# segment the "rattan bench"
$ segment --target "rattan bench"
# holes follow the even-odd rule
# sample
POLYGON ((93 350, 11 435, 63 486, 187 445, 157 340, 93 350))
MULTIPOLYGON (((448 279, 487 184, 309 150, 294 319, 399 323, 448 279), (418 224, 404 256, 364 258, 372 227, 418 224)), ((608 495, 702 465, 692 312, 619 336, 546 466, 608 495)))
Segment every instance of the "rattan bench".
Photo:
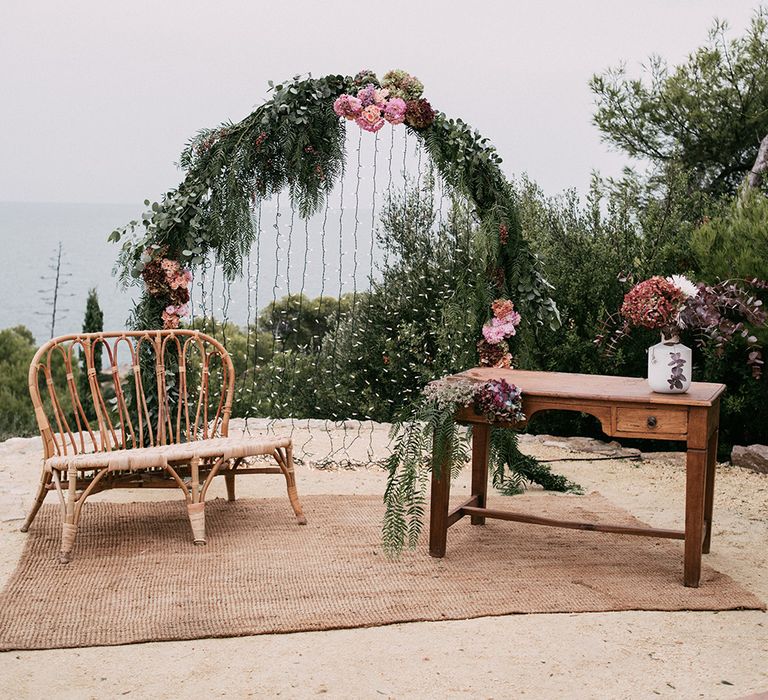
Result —
POLYGON ((227 437, 234 390, 233 362, 223 345, 209 336, 194 330, 165 330, 161 331, 98 333, 62 336, 45 343, 34 356, 29 370, 29 388, 43 442, 44 454, 41 481, 32 507, 21 530, 27 532, 49 490, 58 492, 62 516, 61 563, 71 559, 83 504, 90 495, 110 488, 179 488, 185 496, 195 544, 206 543, 204 509, 206 493, 215 475, 225 475, 228 499, 234 501, 236 474, 282 473, 286 480, 289 500, 300 525, 306 523, 296 490, 291 440, 287 438, 227 437), (77 374, 80 358, 84 358, 89 390, 83 393, 77 374), (278 466, 246 463, 247 457, 270 456, 278 466), (106 371, 100 375, 94 363, 98 348, 105 357, 106 371))

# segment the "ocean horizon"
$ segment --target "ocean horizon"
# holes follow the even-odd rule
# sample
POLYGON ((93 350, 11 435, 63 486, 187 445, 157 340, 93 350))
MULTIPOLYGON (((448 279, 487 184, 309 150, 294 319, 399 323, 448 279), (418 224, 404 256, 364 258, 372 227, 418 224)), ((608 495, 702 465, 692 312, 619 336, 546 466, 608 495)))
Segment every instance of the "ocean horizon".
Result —
MULTIPOLYGON (((105 330, 123 330, 141 290, 137 286, 123 287, 113 272, 120 246, 107 240, 112 230, 140 217, 146 206, 120 203, 0 202, 0 238, 5 275, 0 276, 0 294, 5 303, 0 306, 0 329, 21 325, 28 327, 40 344, 51 336, 54 272, 51 268, 61 242, 62 250, 61 281, 53 334, 58 335, 81 331, 88 290, 95 287, 104 315, 105 330)), ((263 206, 259 240, 243 263, 243 275, 229 284, 213 263, 206 272, 197 269, 192 292, 193 314, 221 317, 241 325, 254 320, 256 313, 274 299, 301 291, 310 296, 322 294, 333 296, 355 289, 367 289, 373 260, 378 257, 372 242, 372 209, 332 209, 328 218, 318 214, 305 222, 288 210, 278 213, 273 203, 263 206)))

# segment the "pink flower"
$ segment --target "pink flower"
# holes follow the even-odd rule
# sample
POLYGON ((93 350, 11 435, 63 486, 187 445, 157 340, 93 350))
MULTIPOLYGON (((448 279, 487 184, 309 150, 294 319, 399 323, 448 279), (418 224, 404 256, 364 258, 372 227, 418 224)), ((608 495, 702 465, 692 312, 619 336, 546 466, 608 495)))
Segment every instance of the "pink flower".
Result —
POLYGON ((518 326, 521 320, 520 314, 514 310, 514 305, 510 300, 504 299, 498 299, 493 302, 492 307, 494 317, 483 326, 482 330, 485 340, 492 345, 496 345, 507 339, 516 335, 516 326, 518 326))
POLYGON ((361 100, 356 97, 345 94, 341 94, 334 102, 333 108, 335 113, 339 116, 350 120, 354 120, 361 114, 363 107, 361 100))
POLYGON ((356 119, 356 123, 362 128, 367 131, 375 133, 382 128, 384 124, 384 120, 381 116, 381 109, 375 105, 369 105, 363 109, 362 114, 356 119))
MULTIPOLYGON (((180 318, 174 313, 170 313, 166 310, 162 312, 163 327, 166 329, 175 329, 179 327, 180 322, 180 318)), ((172 306, 167 308, 173 308, 172 306)))
POLYGON ((482 331, 484 337, 487 342, 492 345, 496 345, 503 341, 506 337, 505 329, 504 326, 486 325, 483 326, 482 331))
POLYGON ((163 258, 160 263, 161 267, 167 275, 171 275, 177 273, 180 267, 178 261, 171 259, 167 258, 163 258))
POLYGON ((381 110, 378 106, 374 105, 370 105, 364 108, 361 116, 369 122, 374 123, 380 119, 381 115, 381 110))
POLYGON ((373 100, 375 105, 383 109, 387 103, 387 99, 389 95, 389 91, 386 89, 375 89, 373 96, 373 100))
POLYGON ((384 109, 383 115, 385 119, 394 125, 403 123, 404 121, 407 107, 405 101, 398 97, 394 97, 388 101, 384 109))

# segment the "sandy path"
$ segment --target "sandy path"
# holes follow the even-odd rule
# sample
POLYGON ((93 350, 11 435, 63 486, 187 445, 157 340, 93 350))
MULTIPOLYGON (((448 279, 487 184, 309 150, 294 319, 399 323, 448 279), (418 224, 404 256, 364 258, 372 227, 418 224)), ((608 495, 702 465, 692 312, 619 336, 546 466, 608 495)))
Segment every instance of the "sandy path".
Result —
MULTIPOLYGON (((737 698, 768 689, 768 615, 762 612, 738 611, 714 613, 631 612, 588 614, 523 615, 450 622, 404 624, 378 628, 39 652, 0 653, 0 696, 18 698, 53 696, 60 698, 142 697, 157 698, 279 696, 293 698, 322 694, 346 698, 467 697, 607 698, 664 696, 669 697, 737 698)), ((727 467, 718 468, 713 546, 707 561, 768 601, 768 477, 727 467)), ((637 463, 625 460, 572 462, 555 466, 588 489, 600 490, 608 499, 657 526, 680 526, 684 474, 681 460, 656 459, 637 463)), ((26 537, 16 529, 38 477, 39 441, 32 439, 0 443, 0 580, 5 581, 16 563, 26 537)), ((385 475, 376 468, 325 471, 305 464, 298 468, 300 493, 381 494, 385 475)), ((238 482, 240 496, 283 495, 280 476, 255 476, 238 482)), ((385 429, 367 430, 350 449, 356 459, 364 460, 369 450, 382 455, 386 439, 385 429)), ((585 457, 527 440, 524 449, 542 458, 585 457)), ((167 493, 138 492, 108 493, 98 498, 125 500, 168 497, 167 493)), ((310 444, 319 455, 325 447, 323 434, 314 430, 310 444)), ((293 438, 297 445, 306 444, 310 434, 298 429, 293 438)), ((467 490, 466 470, 453 491, 467 490)), ((337 448, 341 443, 341 434, 334 434, 337 448)), ((223 482, 212 495, 223 494, 223 482)))

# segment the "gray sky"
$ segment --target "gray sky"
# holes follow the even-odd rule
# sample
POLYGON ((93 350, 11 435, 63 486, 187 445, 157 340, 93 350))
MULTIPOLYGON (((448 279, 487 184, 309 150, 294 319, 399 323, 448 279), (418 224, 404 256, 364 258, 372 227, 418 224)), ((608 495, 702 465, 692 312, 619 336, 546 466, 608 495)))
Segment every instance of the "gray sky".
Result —
POLYGON ((54 0, 0 0, 0 201, 136 202, 157 197, 181 179, 174 164, 185 141, 199 128, 242 118, 267 97, 267 82, 309 72, 316 75, 402 68, 418 76, 426 86, 425 95, 435 107, 475 126, 496 145, 509 175, 527 172, 550 194, 571 186, 585 189, 592 169, 615 175, 627 161, 622 155, 609 152, 591 121, 593 105, 587 82, 591 75, 624 60, 635 75, 652 52, 678 62, 703 42, 715 16, 730 20, 733 33, 744 31, 757 0, 604 0, 527 2, 430 0, 426 2, 387 0, 383 2, 291 0, 213 2, 200 0, 54 0))

